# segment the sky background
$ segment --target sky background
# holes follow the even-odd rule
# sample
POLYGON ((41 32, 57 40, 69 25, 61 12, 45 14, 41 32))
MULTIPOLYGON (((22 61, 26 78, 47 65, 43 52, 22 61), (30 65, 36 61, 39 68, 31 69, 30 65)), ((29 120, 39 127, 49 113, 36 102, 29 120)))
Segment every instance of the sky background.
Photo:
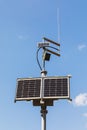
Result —
POLYGON ((61 45, 60 50, 61 56, 60 58, 52 55, 50 62, 46 62, 46 69, 48 72, 48 76, 65 76, 69 74, 73 75, 72 76, 71 81, 71 98, 74 100, 70 103, 65 100, 60 100, 55 102, 53 107, 48 107, 47 122, 47 130, 87 130, 87 0, 14 0, 16 1, 8 0, 0 0, 0 130, 40 130, 41 126, 40 107, 33 107, 31 102, 20 102, 14 103, 16 84, 16 79, 26 77, 40 77, 40 70, 37 64, 36 57, 37 43, 42 41, 42 37, 44 36, 58 42, 58 38, 60 37, 60 43, 61 45), (60 34, 58 34, 59 27, 57 22, 60 21, 60 34), (60 13, 60 19, 58 19, 58 9, 60 13))

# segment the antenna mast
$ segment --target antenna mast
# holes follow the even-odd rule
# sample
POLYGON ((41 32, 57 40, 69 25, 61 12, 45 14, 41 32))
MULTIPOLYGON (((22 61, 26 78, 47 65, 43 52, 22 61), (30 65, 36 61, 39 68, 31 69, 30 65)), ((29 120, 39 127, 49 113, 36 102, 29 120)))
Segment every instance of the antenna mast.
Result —
POLYGON ((58 42, 60 43, 61 42, 60 39, 61 39, 60 36, 60 10, 61 9, 57 8, 57 23, 58 35, 58 42))

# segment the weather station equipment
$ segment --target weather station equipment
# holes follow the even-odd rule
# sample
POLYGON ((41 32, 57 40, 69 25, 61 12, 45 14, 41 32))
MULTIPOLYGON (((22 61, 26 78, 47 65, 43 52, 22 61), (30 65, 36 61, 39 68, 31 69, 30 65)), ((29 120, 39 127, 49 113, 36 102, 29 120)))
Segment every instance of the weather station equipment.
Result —
POLYGON ((43 42, 39 42, 38 45, 37 53, 36 54, 37 62, 41 71, 41 75, 40 77, 28 78, 18 78, 17 81, 17 86, 16 91, 15 102, 18 101, 31 101, 33 102, 33 106, 40 106, 41 108, 41 114, 42 126, 41 130, 46 130, 46 114, 48 113, 47 106, 52 106, 54 105, 54 101, 57 100, 62 99, 66 99, 71 101, 70 94, 70 80, 71 76, 70 75, 66 76, 47 76, 47 71, 45 69, 45 62, 50 60, 51 53, 52 54, 56 56, 60 57, 60 48, 59 50, 60 44, 56 42, 45 37, 43 37, 43 42), (40 50, 42 50, 42 66, 40 63, 38 55, 40 50))

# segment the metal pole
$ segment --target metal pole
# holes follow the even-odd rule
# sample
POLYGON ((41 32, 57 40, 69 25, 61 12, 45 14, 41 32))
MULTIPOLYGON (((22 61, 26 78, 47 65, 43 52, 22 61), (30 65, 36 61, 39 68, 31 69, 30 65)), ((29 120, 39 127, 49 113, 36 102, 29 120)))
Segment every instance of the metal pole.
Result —
POLYGON ((49 112, 46 110, 46 106, 41 106, 41 112, 42 124, 42 129, 40 130, 46 130, 46 114, 49 112))
MULTIPOLYGON (((46 109, 46 105, 44 103, 42 95, 43 97, 43 87, 44 89, 43 78, 42 80, 42 84, 41 88, 42 86, 41 91, 42 91, 41 93, 42 97, 41 95, 42 98, 41 101, 42 106, 41 104, 41 126, 42 124, 41 128, 42 126, 41 130, 46 130, 46 115, 48 111, 46 109)), ((46 72, 44 67, 43 69, 45 70, 42 70, 41 75, 42 78, 46 76, 47 72, 47 70, 46 72)))

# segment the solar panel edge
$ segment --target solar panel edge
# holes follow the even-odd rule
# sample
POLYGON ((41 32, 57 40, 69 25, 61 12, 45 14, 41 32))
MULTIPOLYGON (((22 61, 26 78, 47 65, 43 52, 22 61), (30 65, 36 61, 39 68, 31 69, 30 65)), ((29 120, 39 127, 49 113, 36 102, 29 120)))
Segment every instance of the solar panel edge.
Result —
POLYGON ((68 96, 58 96, 54 97, 50 96, 52 97, 43 97, 43 99, 55 99, 53 100, 60 99, 70 99, 70 97, 68 96))
POLYGON ((69 77, 68 80, 68 90, 69 100, 70 98, 70 78, 72 77, 69 77))
POLYGON ((35 100, 33 99, 38 100, 42 99, 37 97, 35 98, 15 98, 15 101, 26 101, 35 100))
POLYGON ((17 90, 18 83, 16 79, 16 84, 15 95, 14 102, 16 102, 17 90))
POLYGON ((17 78, 17 81, 23 80, 27 80, 36 79, 41 79, 41 77, 36 77, 32 78, 34 77, 28 77, 30 78, 27 77, 25 78, 17 78))
POLYGON ((71 77, 67 76, 46 76, 48 77, 44 77, 44 79, 49 79, 47 78, 52 79, 52 78, 56 79, 69 78, 71 77))

